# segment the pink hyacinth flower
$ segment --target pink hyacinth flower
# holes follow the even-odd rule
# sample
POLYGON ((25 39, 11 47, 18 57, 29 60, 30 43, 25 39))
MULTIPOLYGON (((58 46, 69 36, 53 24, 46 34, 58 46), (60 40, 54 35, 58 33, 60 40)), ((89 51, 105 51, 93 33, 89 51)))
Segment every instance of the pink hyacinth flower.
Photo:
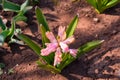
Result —
POLYGON ((69 49, 69 53, 74 57, 76 57, 77 54, 76 54, 78 50, 76 49, 69 49))
POLYGON ((46 44, 47 47, 46 48, 41 50, 41 54, 42 56, 46 56, 53 52, 55 52, 58 46, 58 44, 56 43, 50 43, 46 44))
POLYGON ((55 53, 54 61, 54 65, 55 67, 58 63, 59 65, 62 60, 62 54, 60 48, 57 48, 56 52, 55 53))
POLYGON ((45 46, 46 44, 46 48, 41 50, 41 54, 42 56, 46 56, 53 52, 55 52, 54 63, 53 65, 56 66, 58 63, 59 65, 62 60, 62 53, 68 53, 72 55, 74 57, 76 57, 77 53, 77 49, 69 49, 69 46, 68 45, 74 41, 74 37, 73 36, 66 38, 66 36, 65 27, 61 27, 61 25, 58 30, 58 35, 56 39, 52 32, 48 32, 50 31, 46 32, 46 37, 49 39, 50 43, 46 43, 45 46))

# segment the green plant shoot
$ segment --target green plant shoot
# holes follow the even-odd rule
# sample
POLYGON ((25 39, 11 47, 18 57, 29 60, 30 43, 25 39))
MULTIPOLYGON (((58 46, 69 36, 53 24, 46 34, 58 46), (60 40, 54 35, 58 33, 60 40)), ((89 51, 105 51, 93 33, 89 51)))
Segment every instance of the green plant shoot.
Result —
POLYGON ((43 45, 42 47, 39 47, 39 45, 33 41, 23 34, 18 34, 17 37, 22 40, 34 51, 39 55, 40 59, 42 59, 43 60, 38 60, 37 63, 40 68, 50 71, 54 73, 59 73, 67 66, 72 62, 78 58, 83 54, 90 51, 100 45, 103 41, 104 40, 98 40, 90 42, 87 43, 80 47, 76 49, 72 49, 68 46, 73 42, 74 42, 75 39, 73 35, 78 22, 78 16, 75 16, 75 17, 71 22, 67 28, 67 29, 64 27, 60 26, 58 29, 58 35, 56 36, 54 36, 53 32, 51 32, 49 28, 45 18, 41 10, 37 6, 36 11, 36 15, 38 22, 38 24, 41 29, 40 29, 42 36, 43 45))
POLYGON ((8 43, 13 43, 14 42, 19 44, 23 44, 24 43, 20 43, 22 42, 18 40, 13 38, 17 33, 18 32, 21 30, 15 28, 15 23, 18 21, 26 21, 27 20, 26 16, 23 15, 27 12, 25 11, 27 11, 33 7, 29 6, 28 7, 29 0, 26 0, 21 6, 12 2, 6 0, 2 0, 1 3, 2 6, 4 11, 10 11, 17 12, 17 15, 13 17, 13 19, 11 21, 11 28, 8 28, 4 23, 2 20, 2 18, 0 18, 0 27, 2 30, 0 33, 0 46, 2 46, 6 40, 8 43))
POLYGON ((107 9, 114 6, 120 2, 120 0, 86 0, 87 2, 95 8, 98 13, 102 13, 103 12, 107 9))
POLYGON ((19 17, 19 20, 20 19, 24 20, 25 22, 27 19, 24 15, 26 12, 32 8, 32 6, 28 6, 29 2, 29 0, 26 0, 21 6, 12 2, 6 0, 2 0, 1 3, 2 7, 4 11, 12 11, 17 13, 16 17, 13 18, 19 17), (20 17, 18 16, 22 16, 20 17))

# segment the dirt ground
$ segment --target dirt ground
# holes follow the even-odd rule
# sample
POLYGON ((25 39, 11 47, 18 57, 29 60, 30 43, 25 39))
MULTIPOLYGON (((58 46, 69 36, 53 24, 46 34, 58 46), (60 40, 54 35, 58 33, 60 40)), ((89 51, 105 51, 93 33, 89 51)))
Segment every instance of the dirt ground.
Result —
MULTIPOLYGON (((78 25, 74 34, 76 39, 74 44, 72 44, 72 47, 77 48, 85 43, 89 41, 98 40, 105 40, 103 44, 99 47, 90 52, 83 55, 77 60, 75 61, 63 70, 61 74, 53 74, 44 70, 40 69, 37 65, 36 62, 39 58, 29 47, 25 46, 21 46, 17 44, 12 44, 9 46, 0 47, 0 62, 5 63, 4 73, 0 76, 0 80, 120 80, 120 4, 117 5, 107 10, 102 14, 97 14, 94 9, 89 4, 84 1, 86 0, 80 0, 82 1, 78 2, 71 3, 70 0, 60 0, 60 2, 55 6, 52 2, 43 0, 41 0, 40 4, 37 4, 42 10, 46 17, 51 30, 56 33, 58 27, 61 25, 63 26, 67 26, 75 15, 79 13, 79 20, 78 25), (14 72, 13 72, 9 74, 8 73, 12 68, 14 72)), ((38 43, 41 44, 41 36, 36 22, 34 8, 33 9, 28 12, 27 12, 26 16, 28 17, 28 21, 25 23, 21 22, 16 25, 21 28, 23 30, 24 34, 27 34, 30 38, 34 40, 38 43)), ((11 19, 14 14, 11 12, 6 12, 0 11, 0 14, 5 18, 9 20, 11 19)), ((9 0, 20 4, 25 1, 23 0, 9 0)), ((10 24, 8 21, 8 25, 10 24)))

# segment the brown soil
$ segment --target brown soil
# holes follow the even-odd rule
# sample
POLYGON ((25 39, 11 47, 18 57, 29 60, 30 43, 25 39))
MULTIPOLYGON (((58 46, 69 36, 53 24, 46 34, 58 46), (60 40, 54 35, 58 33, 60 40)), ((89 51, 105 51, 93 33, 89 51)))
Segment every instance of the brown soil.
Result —
MULTIPOLYGON (((58 26, 62 25, 63 26, 67 26, 75 15, 79 13, 79 22, 75 32, 76 41, 73 45, 73 47, 77 48, 83 44, 89 41, 96 40, 105 40, 105 41, 101 46, 90 52, 82 56, 77 60, 64 69, 61 74, 53 74, 49 72, 45 71, 37 67, 36 61, 40 58, 28 47, 26 46, 21 46, 17 44, 12 44, 9 46, 5 46, 0 48, 0 62, 6 63, 5 64, 4 73, 0 76, 0 80, 120 80, 120 4, 117 5, 112 8, 108 9, 105 13, 101 14, 97 14, 91 6, 87 4, 84 0, 82 0, 79 2, 71 3, 70 0, 60 0, 60 1, 57 6, 53 6, 55 5, 53 3, 49 1, 41 0, 41 3, 37 5, 41 8, 46 17, 51 30, 56 33, 58 26), (14 73, 8 74, 9 69, 13 69, 14 73)), ((26 17, 27 15, 28 19, 27 23, 18 23, 18 27, 19 27, 23 30, 24 34, 28 34, 27 35, 38 43, 41 44, 41 37, 38 31, 39 31, 36 22, 35 16, 34 9, 33 9, 28 12, 27 11, 26 17)), ((5 18, 9 20, 10 20, 13 15, 13 13, 9 12, 0 12, 1 15, 5 18)), ((9 0, 20 4, 25 0, 9 0)), ((10 25, 9 22, 8 25, 10 25)))

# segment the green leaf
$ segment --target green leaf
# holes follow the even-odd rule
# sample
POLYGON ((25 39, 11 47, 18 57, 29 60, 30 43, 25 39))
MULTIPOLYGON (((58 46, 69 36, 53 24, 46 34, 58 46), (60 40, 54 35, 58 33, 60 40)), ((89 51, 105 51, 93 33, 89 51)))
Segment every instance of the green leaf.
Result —
POLYGON ((82 54, 83 54, 92 50, 98 46, 105 41, 103 40, 97 40, 95 41, 89 42, 82 46, 78 49, 78 53, 77 58, 82 54))
POLYGON ((4 74, 3 73, 3 70, 0 68, 0 75, 4 74))
POLYGON ((22 11, 26 8, 29 2, 29 0, 27 0, 21 5, 20 10, 22 11))
POLYGON ((9 44, 14 43, 16 43, 20 45, 24 45, 24 42, 13 38, 9 41, 9 44))
POLYGON ((63 56, 62 61, 58 66, 57 64, 57 68, 61 70, 65 67, 66 62, 69 58, 70 55, 71 57, 70 58, 72 61, 73 57, 71 55, 64 53, 66 54, 61 55, 63 56))
POLYGON ((5 64, 4 63, 0 63, 0 68, 4 68, 5 66, 5 64))
POLYGON ((74 32, 78 22, 78 15, 76 15, 69 25, 66 31, 67 37, 68 37, 72 36, 74 32))
POLYGON ((120 2, 120 0, 113 0, 109 1, 109 3, 105 6, 108 8, 114 6, 120 2))
POLYGON ((20 10, 21 11, 20 14, 24 14, 25 13, 32 8, 32 6, 28 6, 29 2, 29 0, 27 0, 21 5, 20 10))
POLYGON ((87 2, 95 8, 97 8, 97 4, 96 0, 86 0, 87 2))
POLYGON ((0 46, 2 46, 9 33, 11 31, 7 30, 4 30, 0 35, 0 46))
POLYGON ((18 15, 13 18, 13 19, 15 22, 20 21, 27 21, 27 17, 23 15, 18 15))
MULTIPOLYGON (((101 5, 98 9, 99 13, 101 13, 105 10, 109 8, 114 6, 120 2, 119 0, 108 0, 110 1, 105 0, 107 1, 102 4, 101 5)), ((98 4, 99 4, 99 3, 98 2, 98 4)))
POLYGON ((0 28, 1 26, 2 30, 5 30, 7 28, 5 24, 3 22, 1 18, 0 19, 0 28))
POLYGON ((102 6, 106 6, 106 4, 110 1, 108 0, 103 0, 102 2, 102 6))
POLYGON ((2 6, 5 11, 8 11, 19 12, 20 8, 20 6, 19 5, 9 1, 5 0, 3 0, 2 6))
POLYGON ((22 34, 18 34, 17 37, 21 40, 25 42, 34 52, 36 52, 37 55, 40 55, 40 52, 41 48, 34 42, 29 38, 26 36, 22 34))
MULTIPOLYGON (((44 59, 49 65, 51 62, 51 57, 47 56, 43 56, 39 55, 41 54, 41 48, 34 42, 29 38, 26 36, 22 34, 17 34, 19 35, 16 35, 19 39, 25 42, 35 53, 41 57, 42 57, 43 61, 44 59)), ((51 53, 50 56, 52 55, 51 53)), ((52 60, 53 60, 53 59, 52 58, 52 60)))
POLYGON ((8 70, 8 74, 13 74, 15 72, 13 68, 9 69, 8 70))
POLYGON ((120 2, 120 0, 87 0, 87 2, 93 6, 99 14, 100 13, 101 13, 105 10, 109 8, 114 6, 120 2))
POLYGON ((42 24, 43 27, 44 25, 45 31, 49 31, 49 28, 46 20, 41 10, 39 9, 41 8, 36 7, 35 14, 36 12, 36 17, 40 26, 42 24))
POLYGON ((45 47, 45 43, 48 43, 49 41, 46 37, 45 33, 50 30, 49 29, 49 28, 46 20, 41 10, 39 10, 41 9, 37 7, 35 11, 36 11, 36 16, 39 24, 39 28, 41 32, 42 38, 43 47, 45 47))
POLYGON ((39 55, 41 54, 41 48, 34 42, 29 38, 26 36, 22 34, 17 34, 19 35, 16 35, 19 39, 25 42, 35 53, 41 57, 42 57, 43 61, 44 60, 49 64, 51 64, 53 61, 53 54, 51 54, 48 56, 43 56, 39 55))
POLYGON ((68 54, 66 60, 65 62, 64 60, 64 64, 60 65, 58 68, 61 70, 65 67, 76 59, 78 58, 85 53, 90 51, 94 49, 102 43, 103 43, 104 40, 99 40, 95 41, 89 42, 85 44, 79 48, 78 49, 78 53, 76 58, 75 58, 68 54))
POLYGON ((32 9, 32 6, 28 6, 24 9, 24 13, 25 13, 29 10, 32 9))
POLYGON ((37 61, 38 66, 43 69, 49 71, 51 71, 53 73, 60 73, 62 71, 58 69, 53 66, 41 63, 40 61, 37 61))
POLYGON ((8 35, 9 40, 10 39, 14 36, 15 28, 15 22, 16 21, 12 20, 12 24, 10 29, 8 30, 10 31, 8 35))
POLYGON ((0 0, 0 4, 2 4, 2 0, 0 0))
POLYGON ((45 47, 45 43, 48 43, 49 41, 47 38, 45 34, 46 32, 45 28, 41 25, 42 26, 39 26, 41 32, 42 38, 42 43, 43 47, 45 47))

